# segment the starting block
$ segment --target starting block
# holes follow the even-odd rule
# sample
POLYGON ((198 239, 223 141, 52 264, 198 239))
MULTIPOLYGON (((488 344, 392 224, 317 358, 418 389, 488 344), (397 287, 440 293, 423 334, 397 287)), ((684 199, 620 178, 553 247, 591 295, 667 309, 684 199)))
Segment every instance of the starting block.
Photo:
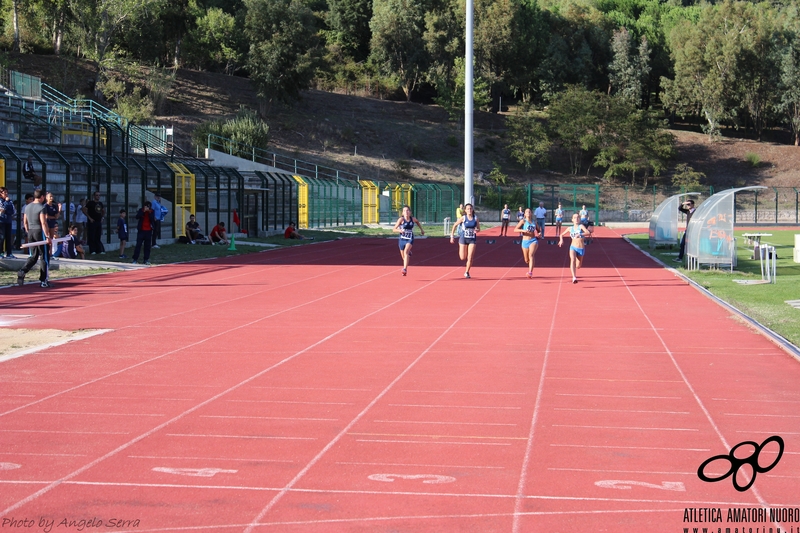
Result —
MULTIPOLYGON (((42 241, 39 241, 28 243, 21 244, 21 248, 27 248, 40 246, 48 244, 46 240, 42 241)), ((55 244, 62 242, 66 242, 66 241, 70 240, 70 237, 62 237, 60 238, 54 239, 53 238, 51 242, 55 244)))

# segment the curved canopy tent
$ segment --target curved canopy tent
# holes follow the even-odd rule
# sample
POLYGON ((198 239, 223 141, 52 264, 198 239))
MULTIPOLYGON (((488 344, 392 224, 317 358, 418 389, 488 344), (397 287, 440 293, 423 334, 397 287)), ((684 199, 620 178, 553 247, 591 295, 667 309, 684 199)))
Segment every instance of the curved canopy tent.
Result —
POLYGON ((690 193, 683 193, 672 196, 663 201, 654 211, 650 218, 649 227, 649 248, 653 249, 659 246, 674 245, 678 245, 678 209, 680 196, 698 196, 702 193, 696 192, 690 193))
POLYGON ((725 190, 715 194, 704 201, 697 209, 693 215, 686 232, 686 253, 689 270, 698 270, 703 263, 714 267, 729 266, 731 270, 736 266, 736 245, 734 235, 734 201, 736 193, 748 190, 765 189, 762 185, 725 190))

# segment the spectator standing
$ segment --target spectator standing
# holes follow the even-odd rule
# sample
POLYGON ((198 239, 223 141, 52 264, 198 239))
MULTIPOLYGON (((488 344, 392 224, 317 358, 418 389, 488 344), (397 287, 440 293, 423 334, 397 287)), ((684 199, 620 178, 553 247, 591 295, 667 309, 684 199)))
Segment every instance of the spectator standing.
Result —
POLYGON ((87 218, 85 210, 86 202, 86 198, 81 198, 78 205, 76 210, 75 215, 74 223, 77 229, 77 239, 80 244, 81 240, 85 235, 87 218))
POLYGON ((101 196, 99 191, 95 191, 92 198, 87 202, 85 210, 87 217, 87 238, 90 254, 104 254, 105 250, 102 241, 102 221, 106 214, 104 205, 100 200, 101 196))
POLYGON ((157 193, 156 193, 151 203, 151 208, 153 212, 155 220, 155 225, 153 229, 152 242, 152 248, 156 249, 160 248, 157 242, 161 237, 161 226, 166 216, 167 210, 161 203, 161 196, 157 193))
POLYGON ((689 199, 682 203, 682 205, 678 208, 680 212, 686 214, 686 228, 681 238, 678 257, 673 260, 677 262, 682 262, 685 254, 686 240, 686 234, 689 228, 689 223, 696 209, 693 200, 689 199))
POLYGON ((2 239, 2 243, 0 243, 0 257, 4 255, 8 258, 13 258, 13 252, 14 244, 12 236, 12 224, 16 216, 16 209, 14 203, 10 200, 7 188, 0 186, 0 239, 2 239))
POLYGON ((560 202, 557 208, 554 213, 555 216, 556 234, 560 236, 562 226, 564 211, 560 202))
POLYGON ((119 213, 119 217, 117 221, 117 235, 120 242, 119 255, 119 259, 124 259, 127 257, 124 253, 126 244, 129 239, 127 221, 126 222, 127 213, 125 209, 121 208, 119 213))
POLYGON ((28 159, 23 165, 23 174, 24 178, 28 180, 33 181, 35 189, 39 189, 41 187, 42 179, 35 171, 33 161, 33 157, 29 155, 28 159))
POLYGON ((58 237, 53 232, 54 228, 56 227, 58 218, 61 216, 61 211, 62 205, 56 203, 53 193, 48 191, 46 194, 46 202, 44 208, 47 222, 47 226, 46 230, 51 239, 58 237))
POLYGON ((543 202, 539 202, 539 207, 535 209, 534 214, 536 225, 539 230, 540 236, 543 240, 545 237, 545 231, 546 217, 547 211, 544 207, 543 202))
MULTIPOLYGON (((518 211, 516 215, 518 221, 518 225, 521 221, 523 221, 525 217, 524 209, 523 211, 523 206, 519 206, 518 211)), ((524 233, 520 232, 519 234, 520 238, 522 238, 524 233)))
POLYGON ((507 236, 507 234, 510 218, 510 210, 507 203, 505 204, 503 209, 501 213, 501 231, 500 236, 507 236))
POLYGON ((155 223, 155 217, 152 208, 152 202, 146 201, 141 209, 139 209, 136 215, 137 223, 137 238, 132 263, 137 264, 141 249, 144 247, 144 255, 143 259, 145 265, 150 265, 149 261, 152 242, 152 234, 155 223))
POLYGON ((28 237, 28 242, 47 241, 42 244, 34 247, 25 265, 17 274, 17 284, 22 286, 26 275, 36 263, 40 261, 40 287, 45 288, 51 287, 49 280, 49 255, 48 250, 51 244, 51 240, 45 232, 47 221, 44 211, 44 200, 45 196, 41 190, 37 189, 34 193, 34 199, 25 209, 23 220, 23 225, 28 237))

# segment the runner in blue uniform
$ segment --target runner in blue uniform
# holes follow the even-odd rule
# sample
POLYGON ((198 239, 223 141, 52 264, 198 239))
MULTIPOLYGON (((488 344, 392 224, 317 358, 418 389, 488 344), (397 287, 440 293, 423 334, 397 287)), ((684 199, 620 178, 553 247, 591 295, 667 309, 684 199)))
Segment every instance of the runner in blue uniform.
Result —
POLYGON ((523 257, 528 267, 527 278, 533 279, 533 271, 535 264, 535 254, 538 248, 538 239, 541 238, 541 233, 533 217, 532 211, 529 208, 524 211, 524 218, 516 226, 515 231, 519 231, 523 237, 521 242, 521 246, 523 257))
POLYGON ((557 208, 554 213, 555 215, 556 235, 560 235, 563 220, 564 212, 562 208, 562 204, 560 202, 557 208))
POLYGON ((424 235, 424 230, 418 220, 412 216, 410 208, 407 206, 402 207, 402 214, 396 223, 393 231, 400 234, 399 241, 399 247, 401 256, 403 260, 402 276, 406 276, 412 247, 414 240, 414 235, 413 231, 415 224, 419 227, 422 235, 424 235))
POLYGON ((572 284, 577 283, 577 269, 581 268, 585 252, 585 244, 584 240, 590 236, 590 230, 584 225, 580 223, 580 217, 577 213, 572 216, 573 225, 560 234, 558 247, 562 246, 565 235, 569 234, 571 239, 571 243, 569 252, 570 256, 570 270, 572 274, 572 284))
POLYGON ((464 277, 470 279, 470 269, 472 265, 477 235, 480 230, 480 224, 478 218, 475 213, 473 205, 468 203, 464 207, 465 214, 455 222, 451 231, 450 243, 454 243, 454 235, 457 228, 461 228, 462 232, 459 238, 459 256, 462 261, 466 260, 466 269, 464 277))

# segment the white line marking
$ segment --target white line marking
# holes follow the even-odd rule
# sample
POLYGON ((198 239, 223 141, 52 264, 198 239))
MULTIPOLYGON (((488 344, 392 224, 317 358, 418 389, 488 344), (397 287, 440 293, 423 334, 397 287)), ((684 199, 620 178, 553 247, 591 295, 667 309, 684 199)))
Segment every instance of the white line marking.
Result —
POLYGON ((375 423, 397 423, 404 424, 402 423, 415 424, 432 424, 436 425, 440 424, 445 425, 467 425, 490 426, 507 426, 516 427, 518 424, 510 423, 494 423, 472 422, 439 421, 423 421, 401 420, 374 420, 375 423))
MULTIPOLYGON (((443 338, 453 330, 458 323, 463 318, 483 300, 486 295, 499 283, 499 279, 469 306, 416 358, 402 371, 357 415, 291 480, 285 486, 258 514, 251 522, 250 526, 243 533, 251 533, 254 528, 258 526, 260 521, 283 497, 309 470, 363 418, 373 407, 399 383, 432 349, 443 338)), ((401 301, 429 286, 445 277, 451 275, 452 269, 435 280, 428 283, 421 288, 408 293, 394 302, 372 313, 366 315, 353 324, 361 321, 381 310, 396 306, 401 301)))
POLYGON ((214 468, 182 468, 160 467, 153 467, 151 471, 162 473, 193 477, 213 477, 219 473, 224 473, 235 474, 239 471, 235 470, 214 468))
POLYGON ((767 417, 784 418, 800 418, 800 415, 776 414, 772 414, 754 413, 750 414, 744 413, 724 413, 725 416, 743 416, 757 418, 767 417))
POLYGON ((336 421, 339 419, 331 418, 314 418, 292 417, 279 417, 257 416, 231 415, 201 415, 200 418, 209 418, 232 419, 247 419, 270 420, 279 420, 302 421, 336 421))
MULTIPOLYGON (((658 339, 673 366, 680 376, 686 387, 690 392, 695 401, 702 411, 714 432, 726 450, 730 450, 732 448, 718 426, 702 400, 678 363, 673 353, 645 310, 644 310, 628 284, 614 263, 613 259, 609 256, 604 247, 600 247, 613 267, 617 275, 632 299, 658 339)), ((760 504, 765 507, 769 507, 769 505, 763 497, 757 487, 751 486, 752 493, 760 504)))
POLYGON ((253 389, 282 390, 293 390, 316 391, 333 391, 356 392, 372 392, 372 389, 356 388, 330 388, 308 387, 291 387, 269 386, 254 386, 253 389))
POLYGON ((628 427, 606 426, 573 425, 563 424, 553 424, 552 427, 569 427, 574 428, 597 429, 608 429, 631 430, 639 431, 640 430, 669 431, 699 431, 698 429, 684 428, 664 428, 642 427, 628 427))
POLYGON ((745 399, 737 398, 733 399, 725 398, 712 398, 712 400, 717 401, 732 402, 730 401, 749 402, 777 403, 800 403, 800 400, 771 400, 749 399, 745 399))
POLYGON ((564 279, 564 263, 562 259, 562 267, 551 318, 538 385, 528 436, 517 488, 513 513, 512 532, 519 533, 521 525, 520 518, 522 516, 525 497, 525 490, 528 478, 528 472, 533 452, 533 443, 536 432, 536 426, 538 422, 546 376, 551 350, 557 311, 564 279))
POLYGON ((375 481, 392 483, 397 479, 410 480, 414 481, 419 480, 425 484, 438 484, 451 483, 456 481, 456 477, 442 475, 430 474, 373 474, 368 476, 368 479, 375 481))
POLYGON ((67 411, 63 412, 49 411, 29 411, 28 414, 36 414, 59 415, 77 415, 82 416, 86 415, 109 416, 123 416, 146 417, 160 417, 167 416, 164 414, 133 413, 121 413, 99 412, 71 412, 67 411))
POLYGON ((754 433, 758 434, 781 435, 800 435, 800 432, 779 431, 769 430, 760 430, 750 429, 748 430, 737 430, 736 433, 742 433, 749 434, 754 433))
POLYGON ((548 470, 561 471, 591 472, 596 473, 621 473, 663 475, 688 475, 697 476, 697 471, 687 472, 661 471, 622 470, 596 469, 568 468, 549 467, 548 470))
POLYGON ((15 429, 0 429, 0 432, 10 432, 33 433, 55 434, 96 435, 127 435, 131 432, 111 432, 77 431, 46 430, 37 430, 15 429))
POLYGON ((242 462, 265 463, 286 463, 291 464, 296 463, 299 461, 291 460, 263 459, 261 458, 236 458, 214 457, 173 456, 167 456, 135 455, 128 455, 127 458, 140 459, 171 460, 192 460, 223 461, 242 462))
POLYGON ((438 390, 416 390, 404 389, 399 392, 416 393, 445 394, 460 394, 483 395, 525 395, 528 393, 508 392, 492 392, 470 391, 460 391, 438 390))
MULTIPOLYGON (((307 352, 374 315, 397 304, 401 300, 406 299, 434 283, 433 281, 377 310, 367 314, 301 350, 275 363, 221 392, 201 402, 170 419, 156 426, 57 480, 0 512, 0 518, 35 500, 61 484, 81 474, 96 465, 156 433, 162 429, 251 382, 307 352)), ((186 350, 210 340, 231 333, 231 328, 203 339, 130 366, 51 395, 31 403, 0 414, 3 416, 32 405, 108 378, 163 358, 171 354, 186 350)), ((277 312, 237 326, 233 329, 239 330, 283 313, 309 305, 370 282, 390 274, 388 273, 351 285, 346 288, 304 303, 277 312)), ((449 274, 445 273, 439 279, 449 274)))
POLYGON ((335 464, 370 466, 392 466, 415 467, 453 468, 460 469, 464 468, 469 469, 499 469, 503 470, 506 468, 502 466, 488 466, 466 465, 427 464, 405 463, 368 462, 354 462, 340 461, 335 464))
POLYGON ((48 456, 57 457, 85 457, 87 454, 69 454, 47 453, 40 453, 18 452, 0 452, 0 455, 26 456, 41 456, 50 457, 48 456))
POLYGON ((466 409, 485 409, 496 410, 500 409, 505 410, 518 410, 522 408, 520 407, 487 406, 476 406, 454 405, 407 404, 388 404, 392 407, 405 407, 428 408, 443 408, 466 409))
POLYGON ((256 435, 237 435, 215 434, 175 434, 169 433, 165 436, 172 437, 205 438, 219 438, 242 439, 257 439, 280 440, 318 440, 313 437, 278 436, 256 435))
POLYGON ((626 379, 604 378, 596 378, 574 377, 549 377, 546 379, 557 380, 566 380, 589 381, 616 382, 626 382, 649 383, 682 383, 678 380, 657 380, 635 379, 626 379))
POLYGON ((649 396, 623 395, 590 394, 559 393, 555 393, 556 396, 588 397, 596 397, 619 398, 648 399, 670 399, 681 400, 681 397, 649 396))
POLYGON ((632 449, 655 450, 682 451, 710 452, 710 449, 681 448, 669 447, 653 447, 631 446, 596 445, 576 444, 550 444, 550 446, 559 447, 569 447, 590 448, 613 449, 632 449))
POLYGON ((322 402, 300 401, 271 400, 232 400, 225 400, 226 402, 235 403, 267 403, 290 404, 322 405, 354 405, 353 403, 343 402, 322 402))
POLYGON ((428 440, 424 441, 406 440, 378 439, 355 439, 356 442, 388 443, 402 443, 415 444, 440 445, 472 445, 495 446, 509 446, 512 444, 510 443, 480 442, 459 442, 443 441, 435 440, 437 441, 428 440))
POLYGON ((631 486, 639 486, 647 488, 680 492, 686 492, 685 485, 681 482, 671 482, 665 481, 661 482, 661 485, 638 481, 612 480, 603 480, 595 482, 595 485, 600 487, 627 490, 631 490, 631 486))
POLYGON ((73 396, 74 399, 104 400, 121 400, 144 401, 142 400, 151 401, 196 401, 196 398, 161 398, 139 397, 129 397, 107 396, 73 396))
POLYGON ((664 414, 674 414, 687 415, 691 414, 690 412, 676 411, 662 411, 640 410, 631 410, 623 409, 619 410, 615 409, 600 409, 578 408, 569 408, 555 407, 554 410, 561 411, 576 411, 599 412, 607 412, 630 413, 641 413, 664 414))

